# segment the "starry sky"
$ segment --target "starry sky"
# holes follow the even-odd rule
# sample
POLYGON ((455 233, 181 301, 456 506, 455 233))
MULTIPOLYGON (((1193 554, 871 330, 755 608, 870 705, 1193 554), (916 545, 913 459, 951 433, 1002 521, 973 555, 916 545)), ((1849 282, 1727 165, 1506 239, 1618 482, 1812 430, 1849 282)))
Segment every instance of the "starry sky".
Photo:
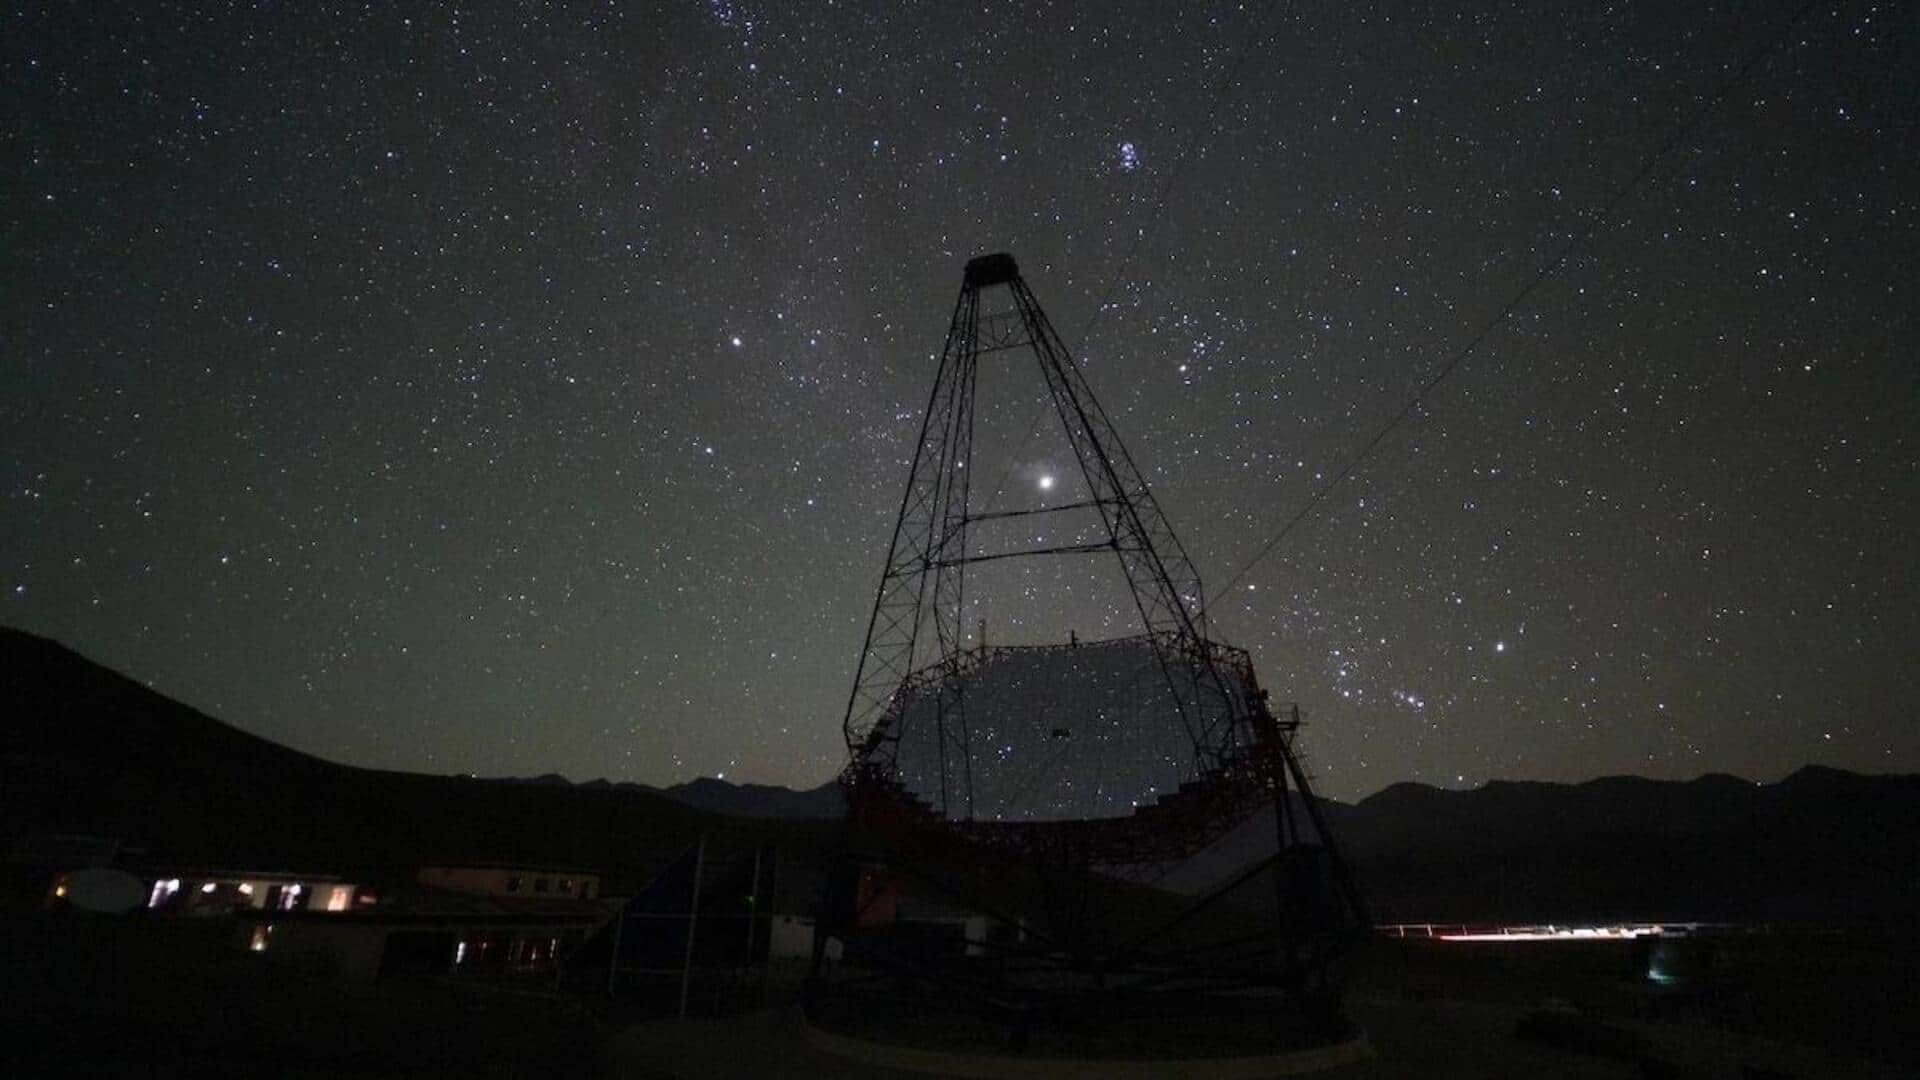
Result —
MULTIPOLYGON (((1628 3, 684 3, 626 5, 10 5, 0 43, 0 587, 0 620, 56 639, 247 730, 349 764, 440 772, 820 784, 845 762, 840 720, 932 374, 967 257, 1010 250, 1123 432, 1211 590, 1216 634, 1251 651, 1264 684, 1308 713, 1302 747, 1325 795, 1353 799, 1390 784, 1730 772, 1768 781, 1810 761, 1875 771, 1920 769, 1919 518, 1920 14, 1901 4, 1788 2, 1628 3), (1299 527, 1249 568, 1281 526, 1678 133, 1683 133, 1583 242, 1299 527), (1747 58, 1772 45, 1750 74, 1700 115, 1747 58)), ((1124 605, 1066 561, 980 593, 991 639, 1014 643, 1124 633, 1124 605)), ((1012 367, 983 374, 981 473, 1005 477, 1003 501, 1067 497, 1062 443, 1029 432, 1038 376, 1012 367)))

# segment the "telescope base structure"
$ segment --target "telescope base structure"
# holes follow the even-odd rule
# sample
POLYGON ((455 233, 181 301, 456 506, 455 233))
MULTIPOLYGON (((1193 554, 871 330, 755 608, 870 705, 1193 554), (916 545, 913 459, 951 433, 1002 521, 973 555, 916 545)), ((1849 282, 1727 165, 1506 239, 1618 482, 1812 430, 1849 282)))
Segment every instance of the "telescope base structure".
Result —
POLYGON ((1199 896, 1176 894, 1143 883, 1181 863, 1118 864, 1115 857, 1130 852, 1165 857, 1180 853, 1161 833, 1190 839, 1195 832, 1178 816, 1186 805, 1206 811, 1213 832, 1266 828, 1276 811, 1244 777, 1204 781, 1126 819, 992 825, 945 822, 920 801, 880 778, 846 780, 849 808, 843 852, 819 938, 841 943, 837 962, 817 962, 808 995, 810 1022, 834 1038, 910 1052, 982 1057, 981 1075, 1020 1075, 988 1063, 1017 1064, 1030 1056, 1114 1063, 1233 1058, 1270 1065, 1292 1054, 1312 1062, 1357 1037, 1335 990, 1335 962, 1359 933, 1324 848, 1301 843, 1276 851, 1199 896), (1230 820, 1219 809, 1238 806, 1230 820))

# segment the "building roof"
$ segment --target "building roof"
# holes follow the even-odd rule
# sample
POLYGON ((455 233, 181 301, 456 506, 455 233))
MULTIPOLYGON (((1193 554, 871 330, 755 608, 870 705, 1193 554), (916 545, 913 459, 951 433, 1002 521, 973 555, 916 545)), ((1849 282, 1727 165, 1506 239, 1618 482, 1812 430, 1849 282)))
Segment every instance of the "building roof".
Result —
POLYGON ((248 910, 240 913, 242 918, 263 922, 310 920, 347 925, 596 925, 618 913, 621 901, 561 897, 488 896, 419 887, 383 891, 378 903, 341 912, 248 910))
POLYGON ((432 870, 490 870, 513 871, 529 874, 543 874, 602 877, 603 871, 590 868, 541 863, 483 860, 444 860, 424 863, 419 867, 421 872, 432 870))

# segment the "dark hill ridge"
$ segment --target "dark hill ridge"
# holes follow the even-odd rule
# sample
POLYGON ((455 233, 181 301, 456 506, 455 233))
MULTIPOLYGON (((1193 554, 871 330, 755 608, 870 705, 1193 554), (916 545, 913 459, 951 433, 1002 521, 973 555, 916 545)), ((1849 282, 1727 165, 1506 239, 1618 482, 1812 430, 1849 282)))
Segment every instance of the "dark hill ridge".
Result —
POLYGON ((714 813, 749 818, 836 819, 845 811, 845 800, 837 782, 830 782, 815 788, 798 791, 779 786, 748 784, 736 785, 720 779, 703 777, 662 790, 662 794, 693 807, 714 813))
POLYGON ((1400 783, 1360 802, 1342 821, 1340 835, 1378 917, 1388 920, 1535 920, 1616 919, 1820 921, 1896 921, 1920 899, 1920 776, 1858 774, 1811 765, 1774 784, 1758 784, 1717 773, 1681 783, 1615 776, 1572 785, 1497 781, 1468 792, 1400 783))
MULTIPOLYGON (((249 735, 152 691, 43 638, 0 628, 0 839, 53 832, 113 836, 163 859, 405 877, 423 861, 516 860, 601 867, 612 875, 609 888, 630 887, 672 858, 704 827, 748 828, 817 843, 822 830, 801 820, 837 816, 840 796, 832 783, 804 792, 704 778, 663 790, 601 780, 575 784, 558 775, 495 781, 389 772, 338 765, 249 735), (789 819, 789 824, 723 824, 755 817, 789 819)), ((1379 921, 1570 921, 1578 919, 1873 921, 1904 918, 1920 901, 1920 776, 1862 775, 1811 765, 1772 785, 1712 774, 1685 783, 1612 776, 1574 785, 1501 781, 1466 792, 1399 783, 1353 805, 1327 801, 1322 806, 1379 921)), ((1251 822, 1169 881, 1190 892, 1257 857, 1263 827, 1251 822)))
POLYGON ((617 875, 647 876, 713 823, 713 818, 652 792, 478 780, 362 769, 324 761, 237 730, 37 636, 0 628, 0 777, 0 837, 54 833, 112 836, 158 860, 405 877, 424 861, 519 860, 603 867, 617 875))
POLYGON ((1508 850, 1547 835, 1561 836, 1619 832, 1665 836, 1689 835, 1731 827, 1753 812, 1756 784, 1721 774, 1711 774, 1688 782, 1659 781, 1629 776, 1612 776, 1570 785, 1528 781, 1495 781, 1461 792, 1402 782, 1359 802, 1353 828, 1368 837, 1368 848, 1383 852, 1444 843, 1456 850, 1508 850))
POLYGON ((844 811, 844 798, 837 783, 832 781, 810 789, 796 790, 781 786, 750 784, 737 784, 713 777, 701 777, 663 789, 633 782, 598 779, 576 783, 559 774, 544 774, 529 778, 503 778, 500 782, 556 787, 576 787, 583 790, 613 790, 641 792, 663 796, 695 809, 736 818, 806 820, 837 819, 844 811))

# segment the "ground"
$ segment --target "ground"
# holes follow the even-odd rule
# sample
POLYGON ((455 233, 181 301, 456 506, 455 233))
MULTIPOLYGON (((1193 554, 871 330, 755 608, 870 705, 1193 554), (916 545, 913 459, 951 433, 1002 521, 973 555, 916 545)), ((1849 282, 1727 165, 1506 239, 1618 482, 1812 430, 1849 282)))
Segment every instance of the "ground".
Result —
MULTIPOLYGON (((1414 1002, 1362 998, 1354 1002, 1352 1013, 1366 1031, 1375 1056, 1367 1063, 1312 1074, 1331 1080, 1383 1080, 1413 1076, 1430 1080, 1557 1077, 1572 1080, 1661 1076, 1639 1058, 1609 1058, 1516 1039, 1516 1027, 1528 1009, 1509 1005, 1433 1000, 1414 1002)), ((634 1026, 613 1039, 618 1076, 651 1078, 766 1078, 780 1080, 833 1076, 877 1080, 926 1075, 870 1066, 828 1054, 808 1045, 798 1009, 782 1008, 722 1019, 661 1020, 634 1026)), ((1741 1078, 1776 1076, 1800 1079, 1893 1077, 1909 1075, 1894 1067, 1751 1038, 1719 1037, 1697 1029, 1679 1029, 1657 1038, 1653 1044, 1677 1076, 1741 1078)))
POLYGON ((0 1017, 5 1017, 7 1075, 31 1077, 391 1077, 456 1074, 474 1078, 609 1074, 608 1027, 577 1001, 491 988, 416 981, 344 986, 322 974, 241 950, 225 920, 95 916, 65 913, 0 916, 0 1017))
MULTIPOLYGON (((356 988, 237 948, 216 921, 14 914, 0 917, 0 1016, 6 1017, 9 1076, 255 1076, 320 1077, 458 1075, 465 1077, 881 1077, 917 1075, 860 1065, 811 1046, 791 995, 760 1010, 722 1018, 647 1019, 625 1001, 557 994, 539 985, 502 987, 436 980, 397 981, 356 988)), ((1318 1074, 1336 1080, 1400 1077, 1894 1077, 1920 1074, 1920 1003, 1911 944, 1775 937, 1727 947, 1717 984, 1696 990, 1650 991, 1633 973, 1630 954, 1617 946, 1585 950, 1451 949, 1432 944, 1382 943, 1349 970, 1349 1008, 1374 1048, 1372 1061, 1318 1074)))

